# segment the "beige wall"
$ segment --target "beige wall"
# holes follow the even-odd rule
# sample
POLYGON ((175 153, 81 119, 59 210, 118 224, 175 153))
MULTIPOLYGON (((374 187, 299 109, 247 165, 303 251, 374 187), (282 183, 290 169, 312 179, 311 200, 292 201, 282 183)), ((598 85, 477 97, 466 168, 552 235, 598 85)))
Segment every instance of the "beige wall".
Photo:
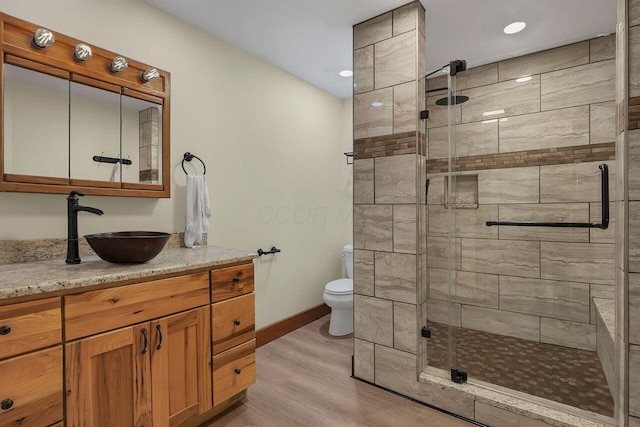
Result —
MULTIPOLYGON (((43 1, 17 2, 2 0, 0 6, 1 11, 172 72, 171 156, 172 172, 172 199, 165 200, 95 197, 85 197, 81 203, 103 209, 105 216, 81 215, 80 234, 110 230, 139 229, 178 231, 183 230, 184 176, 179 162, 185 151, 194 152, 207 163, 207 177, 213 208, 209 243, 256 250, 276 245, 284 251, 276 257, 267 257, 256 262, 257 326, 261 327, 321 303, 324 283, 342 275, 341 245, 351 242, 351 167, 346 167, 343 152, 351 151, 351 138, 345 138, 344 122, 352 122, 347 103, 308 84, 139 0, 69 0, 52 3, 43 1)), ((0 239, 52 238, 66 236, 65 196, 2 193, 0 197, 0 239)))

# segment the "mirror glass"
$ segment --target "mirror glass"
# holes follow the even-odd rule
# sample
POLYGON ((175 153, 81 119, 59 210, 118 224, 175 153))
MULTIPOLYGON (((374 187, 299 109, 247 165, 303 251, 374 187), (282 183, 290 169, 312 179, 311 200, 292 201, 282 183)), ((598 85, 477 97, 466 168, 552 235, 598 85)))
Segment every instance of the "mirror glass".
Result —
POLYGON ((115 164, 94 161, 94 156, 110 157, 116 159, 121 158, 120 143, 120 94, 74 82, 70 82, 70 178, 78 180, 109 181, 121 182, 121 169, 115 164))
POLYGON ((122 181, 129 183, 152 184, 161 184, 162 170, 162 106, 151 102, 123 95, 122 100, 122 148, 123 158, 131 160, 132 164, 128 166, 124 165, 122 169, 122 181))
POLYGON ((57 77, 4 63, 4 98, 3 102, 4 114, 4 173, 9 174, 27 175, 45 177, 67 178, 69 174, 69 81, 57 77))

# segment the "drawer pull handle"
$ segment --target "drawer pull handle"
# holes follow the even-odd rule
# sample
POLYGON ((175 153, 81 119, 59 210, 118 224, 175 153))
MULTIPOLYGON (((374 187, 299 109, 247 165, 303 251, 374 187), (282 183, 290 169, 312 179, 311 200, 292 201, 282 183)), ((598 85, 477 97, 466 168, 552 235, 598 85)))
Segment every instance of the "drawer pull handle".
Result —
POLYGON ((11 331, 11 327, 4 325, 2 326, 0 326, 0 335, 5 336, 3 335, 8 335, 11 331))
POLYGON ((240 282, 240 278, 238 277, 234 277, 233 279, 233 283, 238 283, 240 282))
POLYGON ((156 325, 158 343, 156 347, 156 350, 160 350, 162 345, 163 337, 161 330, 161 325, 156 325))
POLYGON ((2 410, 8 410, 12 408, 14 404, 14 402, 10 399, 6 399, 2 401, 1 406, 2 410))
POLYGON ((143 328, 141 331, 141 333, 143 340, 143 348, 141 352, 141 354, 146 354, 147 350, 148 344, 147 330, 143 328))
POLYGON ((233 320, 235 321, 233 322, 235 326, 239 326, 241 324, 240 320, 236 319, 237 320, 233 320))
POLYGON ((239 368, 235 368, 234 371, 236 375, 242 374, 241 373, 241 369, 239 368))

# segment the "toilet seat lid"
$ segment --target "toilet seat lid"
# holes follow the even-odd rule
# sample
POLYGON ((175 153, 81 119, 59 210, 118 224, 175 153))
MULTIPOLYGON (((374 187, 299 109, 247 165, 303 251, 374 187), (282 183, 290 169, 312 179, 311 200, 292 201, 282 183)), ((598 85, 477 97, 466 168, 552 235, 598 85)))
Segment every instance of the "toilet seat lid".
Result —
POLYGON ((339 279, 329 282, 325 287, 325 292, 335 295, 345 295, 353 293, 353 279, 344 278, 343 279, 339 279))

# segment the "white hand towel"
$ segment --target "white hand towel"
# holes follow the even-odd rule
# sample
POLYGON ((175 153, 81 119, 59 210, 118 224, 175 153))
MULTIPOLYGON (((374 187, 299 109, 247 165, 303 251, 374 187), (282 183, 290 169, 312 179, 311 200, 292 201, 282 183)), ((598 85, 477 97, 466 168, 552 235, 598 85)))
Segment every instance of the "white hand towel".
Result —
POLYGON ((186 247, 192 248, 194 244, 203 242, 204 234, 209 231, 209 220, 211 217, 211 211, 210 202, 207 185, 203 175, 197 176, 187 175, 186 192, 185 229, 184 243, 186 247))
POLYGON ((120 176, 121 164, 120 162, 116 162, 114 165, 114 167, 111 174, 110 181, 115 182, 117 181, 118 183, 120 180, 120 176))

